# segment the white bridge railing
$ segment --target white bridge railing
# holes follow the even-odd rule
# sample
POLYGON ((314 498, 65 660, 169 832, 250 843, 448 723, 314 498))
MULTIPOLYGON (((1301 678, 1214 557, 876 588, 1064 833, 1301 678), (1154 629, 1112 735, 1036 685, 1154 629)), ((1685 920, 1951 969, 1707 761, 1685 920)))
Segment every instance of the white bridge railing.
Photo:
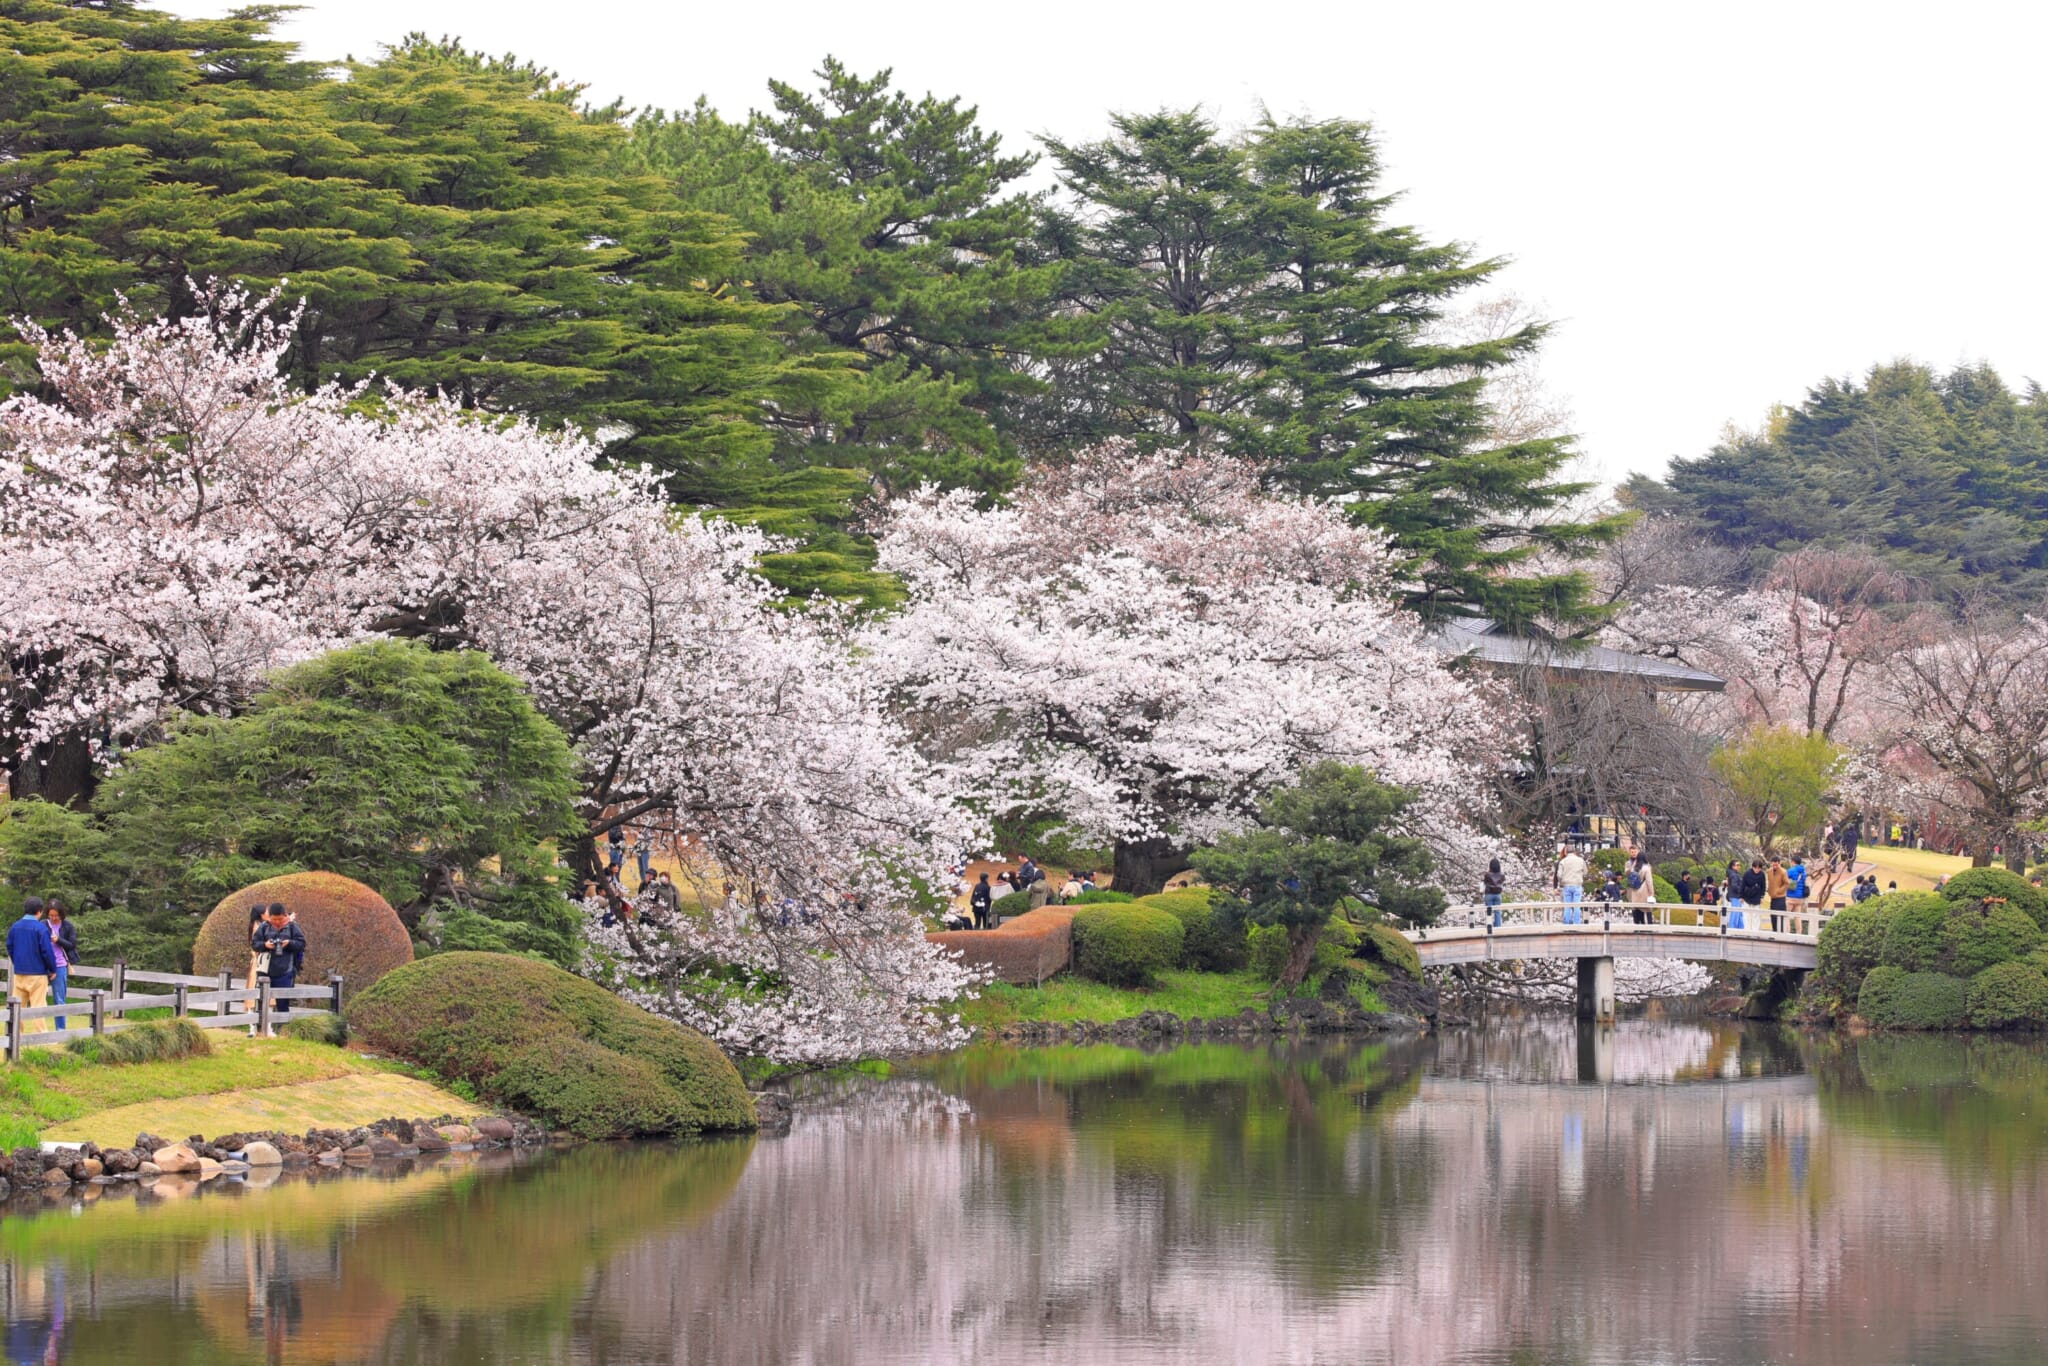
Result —
POLYGON ((1497 908, 1475 903, 1451 904, 1433 925, 1419 929, 1435 937, 1448 930, 1489 928, 1497 909, 1502 927, 1540 926, 1561 931, 1624 928, 1634 925, 1709 929, 1729 935, 1761 935, 1815 939, 1833 910, 1810 902, 1803 910, 1772 911, 1769 907, 1612 902, 1588 898, 1574 904, 1561 901, 1505 901, 1497 908), (1728 921, 1739 911, 1743 923, 1738 929, 1728 921), (1577 922, 1566 921, 1566 913, 1577 912, 1577 922))

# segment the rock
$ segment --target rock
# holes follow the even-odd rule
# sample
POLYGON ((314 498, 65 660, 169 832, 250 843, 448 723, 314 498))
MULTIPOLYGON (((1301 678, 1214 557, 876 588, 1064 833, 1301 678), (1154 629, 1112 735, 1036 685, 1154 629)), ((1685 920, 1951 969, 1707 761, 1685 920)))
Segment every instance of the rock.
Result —
POLYGON ((183 1174, 199 1172, 202 1159, 188 1144, 166 1144, 153 1152, 152 1160, 158 1171, 164 1174, 183 1174))
POLYGON ((401 1144, 387 1135, 377 1134, 368 1141, 367 1146, 372 1154, 377 1157, 388 1157, 396 1155, 400 1151, 401 1144))
POLYGON ((100 1177, 105 1170, 102 1162, 95 1158, 87 1157, 81 1159, 72 1166, 71 1175, 74 1181, 88 1181, 100 1177))
POLYGON ((250 1164, 245 1161, 230 1159, 217 1163, 220 1174, 237 1175, 245 1173, 251 1170, 250 1164))
POLYGON ((134 1173, 141 1161, 133 1150, 125 1149, 111 1149, 103 1152, 102 1159, 104 1169, 108 1174, 117 1175, 134 1173))
POLYGON ((276 1146, 266 1141, 259 1140, 248 1144, 242 1149, 241 1160, 251 1167, 267 1167, 282 1166, 283 1156, 276 1146))
POLYGON ((53 1167, 43 1173, 42 1182, 46 1187, 68 1187, 72 1182, 71 1175, 62 1167, 53 1167))
POLYGON ((415 1147, 419 1153, 434 1153, 450 1151, 451 1145, 448 1140, 428 1128, 421 1127, 415 1129, 418 1136, 415 1147))
POLYGON ((476 1135, 481 1138, 497 1142, 510 1142, 516 1133, 512 1120, 499 1116, 491 1116, 478 1121, 474 1128, 476 1135))
POLYGON ((439 1136, 451 1145, 470 1143, 473 1139, 473 1132, 469 1126, 457 1123, 440 1126, 437 1131, 439 1136))
POLYGON ((168 1144, 169 1141, 144 1132, 138 1135, 133 1147, 137 1152, 145 1155, 152 1153, 168 1144))
POLYGON ((39 1147, 26 1146, 12 1151, 8 1156, 6 1175, 14 1186, 26 1188, 40 1184, 45 1167, 39 1147))
POLYGON ((343 1150, 342 1157, 346 1160, 356 1160, 367 1161, 372 1159, 375 1155, 374 1150, 367 1144, 362 1144, 343 1150))
POLYGON ((136 1175, 140 1177, 156 1177, 160 1175, 162 1170, 157 1163, 152 1160, 144 1160, 138 1164, 136 1175))
POLYGON ((793 1119, 793 1107, 790 1097, 783 1092, 753 1092, 757 1124, 761 1133, 770 1136, 778 1136, 789 1133, 793 1119))
POLYGON ((342 1151, 335 1149, 329 1149, 321 1152, 314 1160, 317 1164, 325 1166, 340 1166, 343 1160, 342 1151))
POLYGON ((197 1175, 201 1181, 210 1180, 220 1175, 223 1169, 222 1163, 210 1158, 201 1157, 197 1159, 198 1163, 197 1175))

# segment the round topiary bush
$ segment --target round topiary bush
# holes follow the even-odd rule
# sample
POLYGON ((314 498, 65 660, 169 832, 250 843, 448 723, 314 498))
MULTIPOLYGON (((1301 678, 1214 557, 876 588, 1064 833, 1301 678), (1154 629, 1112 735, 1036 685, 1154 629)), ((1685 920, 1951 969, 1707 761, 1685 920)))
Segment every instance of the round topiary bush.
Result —
POLYGON ((2020 1027, 2037 1027, 2048 1023, 2048 977, 2029 962, 2004 962, 1985 969, 1970 979, 1966 995, 1966 1010, 1970 1026, 1981 1029, 2000 1029, 2020 1027))
POLYGON ((1418 981, 1422 979, 1422 967, 1418 952, 1413 943, 1395 929, 1382 923, 1373 923, 1364 927, 1364 934, 1360 947, 1360 957, 1368 957, 1391 971, 1396 971, 1418 981))
MULTIPOLYGON (((576 1094, 569 1110, 538 1110, 539 1118, 565 1126, 595 1123, 594 1115, 674 1114, 672 1133, 754 1127, 752 1101, 730 1060, 701 1033, 659 1018, 588 981, 536 960, 504 954, 454 952, 438 954, 395 970, 353 1000, 347 1013, 352 1038, 456 1080, 468 1081, 483 1095, 515 1105, 539 1105, 539 1098, 568 1095, 527 1054, 530 1049, 560 1047, 579 1041, 649 1069, 609 1068, 604 1087, 657 1088, 644 1099, 655 1109, 633 1108, 623 1098, 576 1094), (515 1082, 523 1089, 517 1101, 503 1089, 515 1082), (509 1082, 500 1076, 523 1058, 509 1082)), ((620 1129, 617 1136, 655 1130, 620 1129)))
POLYGON ((990 914, 993 918, 1002 919, 1024 914, 1031 910, 1029 892, 1011 892, 993 899, 990 908, 990 914))
POLYGON ((1987 867, 1968 869, 1951 877, 1941 888, 1940 895, 1953 902, 1971 902, 1992 899, 2004 901, 2022 910, 2039 926, 2048 925, 2048 894, 2009 870, 1987 867))
POLYGON ((1952 903, 1944 928, 1946 951, 1943 969, 1957 976, 1971 977, 1992 966, 2025 958, 2042 941, 2041 931, 2033 919, 2021 908, 2008 902, 1968 900, 1952 903))
POLYGON ((1182 965, 1199 971, 1228 972, 1242 968, 1248 958, 1243 927, 1232 924, 1212 887, 1193 886, 1137 899, 1133 904, 1165 911, 1180 921, 1183 927, 1182 965))
POLYGON ((1182 957, 1185 935, 1181 921, 1168 911, 1138 905, 1113 903, 1084 906, 1076 911, 1072 924, 1075 967, 1082 975, 1115 985, 1140 986, 1149 984, 1157 972, 1177 966, 1182 957))
POLYGON ((323 983, 331 971, 343 974, 349 996, 368 988, 393 969, 413 961, 414 953, 410 935, 392 907, 373 889, 348 877, 324 872, 306 872, 262 880, 223 899, 206 918, 192 950, 193 972, 208 975, 226 968, 240 981, 250 964, 250 908, 257 904, 283 903, 294 916, 307 945, 299 979, 301 986, 323 983))
POLYGON ((654 1064, 579 1038, 554 1038, 515 1054, 492 1080, 495 1099, 524 1113, 546 1116, 550 1124, 585 1138, 598 1139, 672 1135, 689 1129, 683 1103, 654 1064))
POLYGON ((1652 883, 1656 901, 1662 905, 1671 906, 1681 904, 1675 885, 1659 871, 1653 874, 1652 883))
POLYGON ((1837 1003, 1854 1006, 1867 973, 1880 963, 1884 926, 1876 898, 1839 909, 1822 927, 1817 945, 1819 986, 1826 998, 1837 1003))
POLYGON ((1925 971, 1909 972, 1890 965, 1880 965, 1866 973, 1858 1000, 1858 1013, 1870 1024, 1880 1028, 1910 1030, 1960 1029, 1967 1021, 1966 1003, 1967 985, 1962 979, 1943 973, 1925 971))
POLYGON ((1865 905, 1875 908, 1882 925, 1879 962, 1908 972, 1931 970, 1939 964, 1946 949, 1945 932, 1949 903, 1938 895, 1930 892, 1897 892, 1871 899, 1865 905))

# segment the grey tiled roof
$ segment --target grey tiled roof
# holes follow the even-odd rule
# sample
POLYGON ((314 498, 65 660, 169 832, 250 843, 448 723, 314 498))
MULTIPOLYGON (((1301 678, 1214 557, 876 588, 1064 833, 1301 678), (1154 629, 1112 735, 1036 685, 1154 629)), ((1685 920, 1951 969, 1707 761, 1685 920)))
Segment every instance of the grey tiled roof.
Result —
POLYGON ((1690 691, 1722 691, 1726 680, 1673 661, 1586 643, 1542 641, 1509 634, 1489 619, 1476 618, 1448 623, 1433 633, 1432 643, 1449 653, 1470 657, 1482 663, 1517 668, 1544 668, 1558 673, 1640 677, 1651 688, 1690 691))

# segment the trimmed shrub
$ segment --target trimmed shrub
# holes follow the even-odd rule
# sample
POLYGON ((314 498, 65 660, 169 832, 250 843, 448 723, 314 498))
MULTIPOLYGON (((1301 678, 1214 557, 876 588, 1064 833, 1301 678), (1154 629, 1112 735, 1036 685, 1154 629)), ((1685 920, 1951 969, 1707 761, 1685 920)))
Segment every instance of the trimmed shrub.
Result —
POLYGON ((1114 985, 1137 986, 1149 985, 1157 972, 1177 966, 1182 956, 1185 936, 1181 921, 1165 910, 1133 905, 1086 905, 1075 913, 1072 924, 1076 969, 1084 975, 1114 985))
POLYGON ((687 1128, 686 1108, 655 1065, 580 1038, 553 1039, 516 1053, 492 1080, 497 1099, 524 1112, 547 1117, 549 1123, 588 1140, 672 1135, 687 1128))
POLYGON ((1674 884, 1659 871, 1653 874, 1652 883, 1656 900, 1660 903, 1667 906, 1679 904, 1679 897, 1674 884))
POLYGON ((1909 1030, 1956 1029, 1967 1023, 1967 985, 1962 979, 1943 973, 1924 971, 1909 972, 1890 965, 1881 965, 1867 972, 1858 1000, 1858 1012, 1869 1024, 1881 1028, 1909 1030))
POLYGON ((1397 971, 1417 980, 1422 979, 1422 967, 1417 949, 1407 938, 1391 927, 1380 923, 1374 923, 1364 927, 1359 956, 1378 963, 1392 971, 1397 971))
POLYGON ((1946 948, 1945 929, 1950 904, 1933 892, 1900 892, 1884 894, 1863 904, 1876 909, 1882 924, 1879 962, 1908 972, 1932 970, 1940 963, 1946 948))
POLYGON ((301 985, 322 983, 330 972, 343 973, 349 995, 369 988, 391 970, 413 961, 414 949, 405 925, 384 898, 365 884, 333 873, 307 872, 266 879, 224 898, 208 916, 193 947, 193 972, 207 975, 226 968, 240 981, 250 965, 250 906, 282 902, 294 915, 308 946, 300 974, 301 985))
POLYGON ((2004 962, 1985 969, 1970 979, 1966 996, 1966 1009, 1970 1026, 1981 1029, 1998 1029, 2048 1024, 2048 976, 2028 962, 2004 962))
POLYGON ((1590 873, 1603 875, 1609 872, 1620 874, 1628 862, 1626 851, 1616 848, 1595 850, 1586 857, 1590 873))
POLYGON ((1944 928, 1945 950, 1944 969, 1958 976, 1971 977, 1992 966, 2025 958, 2043 939, 2039 927, 2023 909, 2007 902, 1971 900, 1952 903, 1944 928))
POLYGON ((1068 904, 1079 905, 1129 903, 1136 899, 1130 894, 1108 889, 1095 889, 1081 894, 1068 904))
POLYGON ((1184 931, 1182 965, 1199 971, 1220 972, 1234 971, 1244 966, 1248 954, 1242 927, 1233 924, 1214 890, 1204 886, 1194 886, 1137 899, 1134 904, 1165 911, 1180 920, 1184 931))
MULTIPOLYGON (((538 1117, 552 1124, 597 1123, 591 1116, 667 1113, 676 1121, 670 1133, 754 1127, 754 1109, 734 1066, 714 1044, 697 1032, 659 1018, 585 980, 537 960, 509 955, 454 952, 438 954, 393 970, 349 1005, 346 1023, 354 1040, 421 1065, 452 1081, 468 1081, 482 1096, 507 1099, 499 1075, 530 1050, 562 1047, 577 1041, 644 1065, 647 1070, 612 1068, 604 1074, 621 1084, 656 1085, 660 1093, 648 1099, 654 1110, 633 1110, 576 1096, 574 1113, 538 1110, 538 1117)), ((558 1093, 530 1058, 517 1075, 524 1104, 558 1093)))
POLYGON ((1968 869, 1951 877, 1942 887, 1940 895, 1951 902, 1974 902, 1989 898, 2004 901, 2022 910, 2039 926, 2048 925, 2048 894, 2008 870, 1988 867, 1968 869))
POLYGON ((1883 898, 1874 898, 1861 903, 1853 903, 1836 912, 1822 927, 1817 946, 1819 985, 1824 994, 1839 1004, 1854 1005, 1868 972, 1880 963, 1885 926, 1877 904, 1883 898))
POLYGON ((968 930, 927 933, 927 941, 958 952, 967 963, 988 967, 997 979, 1015 985, 1037 985, 1070 965, 1072 958, 1072 923, 1074 908, 1049 905, 1005 921, 996 930, 968 930))
POLYGON ((1023 915, 1031 909, 1028 892, 1012 892, 993 899, 989 913, 995 918, 1005 918, 1023 915))
POLYGON ((331 1013, 301 1014, 295 1013, 279 1027, 279 1032, 286 1036, 339 1047, 347 1044, 347 1030, 344 1017, 331 1013))

